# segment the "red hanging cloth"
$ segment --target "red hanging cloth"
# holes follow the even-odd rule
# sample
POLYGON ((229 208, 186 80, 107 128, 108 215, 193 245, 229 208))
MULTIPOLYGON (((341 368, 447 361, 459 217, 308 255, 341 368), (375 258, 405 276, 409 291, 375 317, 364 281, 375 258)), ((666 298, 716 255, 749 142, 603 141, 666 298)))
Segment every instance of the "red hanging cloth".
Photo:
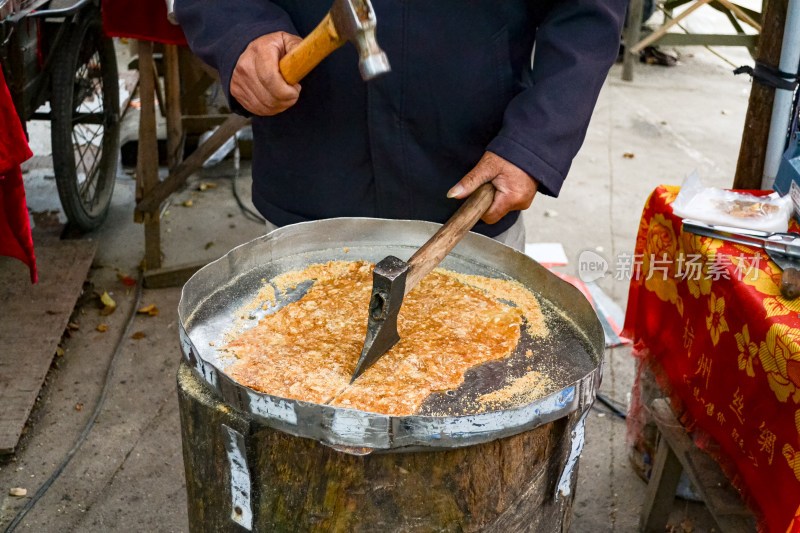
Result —
POLYGON ((167 13, 165 0, 103 0, 102 7, 103 26, 106 33, 109 37, 124 37, 177 45, 186 45, 186 39, 180 27, 169 22, 167 18, 167 13))
POLYGON ((20 164, 32 156, 21 124, 15 109, 1 69, 0 70, 0 255, 14 257, 26 263, 29 267, 32 284, 36 282, 37 275, 33 245, 26 202, 24 186, 20 168, 20 164))

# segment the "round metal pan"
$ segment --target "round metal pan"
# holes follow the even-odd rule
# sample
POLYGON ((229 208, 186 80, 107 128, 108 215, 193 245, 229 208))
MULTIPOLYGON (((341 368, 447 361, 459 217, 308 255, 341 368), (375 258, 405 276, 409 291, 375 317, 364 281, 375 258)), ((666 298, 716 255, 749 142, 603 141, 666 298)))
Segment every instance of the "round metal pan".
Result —
POLYGON ((231 360, 220 349, 229 333, 252 326, 264 315, 302 297, 311 282, 300 285, 267 311, 257 307, 242 320, 242 309, 256 298, 264 279, 269 280, 282 273, 333 260, 376 262, 390 254, 406 260, 440 227, 435 223, 362 218, 342 218, 309 222, 283 227, 239 247, 201 269, 185 284, 179 306, 180 330, 182 352, 199 377, 207 383, 226 404, 256 417, 269 426, 296 436, 314 439, 336 448, 366 448, 370 451, 405 451, 473 445, 520 433, 590 407, 601 379, 604 344, 603 329, 592 307, 580 291, 553 274, 527 256, 485 236, 469 233, 439 266, 458 272, 518 281, 539 297, 551 335, 544 339, 533 339, 524 333, 512 355, 503 360, 484 363, 467 371, 464 383, 454 390, 431 394, 415 415, 398 417, 282 398, 256 391, 235 382, 223 372, 231 360), (527 404, 500 405, 491 411, 475 412, 475 398, 501 388, 530 371, 544 371, 555 383, 554 391, 527 404), (527 350, 533 351, 533 358, 525 356, 527 350))

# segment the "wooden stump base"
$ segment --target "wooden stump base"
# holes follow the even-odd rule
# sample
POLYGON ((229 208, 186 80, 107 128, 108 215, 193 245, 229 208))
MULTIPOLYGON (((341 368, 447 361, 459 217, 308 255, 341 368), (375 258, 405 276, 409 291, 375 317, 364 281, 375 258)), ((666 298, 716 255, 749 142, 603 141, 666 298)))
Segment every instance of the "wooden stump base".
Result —
POLYGON ((220 402, 185 362, 177 374, 190 529, 194 532, 251 531, 272 532, 472 532, 479 531, 503 533, 535 531, 567 532, 575 489, 577 465, 572 477, 571 494, 555 500, 556 487, 570 453, 572 430, 579 418, 577 414, 518 435, 475 446, 440 451, 400 453, 376 453, 360 456, 340 452, 313 440, 292 436, 268 427, 247 414, 235 411, 220 402))

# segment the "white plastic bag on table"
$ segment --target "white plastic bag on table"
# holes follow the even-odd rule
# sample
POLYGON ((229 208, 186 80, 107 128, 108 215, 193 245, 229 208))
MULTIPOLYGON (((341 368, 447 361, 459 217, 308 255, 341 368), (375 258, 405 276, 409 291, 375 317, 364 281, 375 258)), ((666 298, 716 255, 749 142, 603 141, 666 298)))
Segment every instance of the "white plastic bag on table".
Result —
POLYGON ((786 232, 793 208, 792 202, 789 196, 780 197, 776 192, 766 196, 757 196, 748 193, 734 192, 721 189, 704 187, 696 172, 692 172, 685 180, 676 199, 672 204, 673 212, 683 218, 692 219, 716 225, 722 225, 768 232, 786 232))

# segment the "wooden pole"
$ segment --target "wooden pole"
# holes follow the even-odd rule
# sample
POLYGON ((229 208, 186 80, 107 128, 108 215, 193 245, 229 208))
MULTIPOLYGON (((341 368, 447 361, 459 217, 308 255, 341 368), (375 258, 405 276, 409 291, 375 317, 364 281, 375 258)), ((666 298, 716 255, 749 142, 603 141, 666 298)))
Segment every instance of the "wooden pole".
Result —
POLYGON ((219 127, 212 135, 189 156, 175 167, 167 178, 159 183, 147 194, 137 202, 136 212, 139 217, 148 213, 157 214, 161 204, 171 194, 183 185, 191 174, 197 171, 207 159, 240 129, 249 123, 249 119, 232 113, 219 127))
MULTIPOLYGON (((181 47, 178 49, 179 61, 180 79, 182 87, 189 88, 193 87, 206 75, 205 66, 202 61, 198 58, 186 47, 181 47)), ((183 98, 183 112, 189 115, 207 115, 207 106, 204 91, 189 98, 183 98)))
POLYGON ((183 150, 184 140, 182 124, 180 76, 177 45, 166 45, 164 53, 165 59, 165 89, 167 133, 167 154, 168 168, 172 171, 183 159, 183 150))
POLYGON ((625 50, 623 60, 623 66, 622 79, 625 81, 633 81, 633 70, 635 65, 639 59, 639 53, 634 54, 631 49, 640 41, 643 12, 643 0, 630 0, 630 6, 624 34, 625 50))
MULTIPOLYGON (((136 194, 137 202, 146 197, 159 184, 158 167, 158 152, 155 109, 155 79, 156 73, 153 67, 153 46, 152 42, 140 40, 138 44, 140 83, 139 89, 141 102, 136 176, 137 180, 136 194)), ((159 212, 155 211, 146 214, 142 217, 136 217, 137 222, 144 222, 145 230, 145 254, 144 263, 147 270, 161 267, 160 227, 159 212)))
MULTIPOLYGON (((773 103, 775 92, 773 88, 754 82, 752 85, 733 187, 737 189, 760 189, 762 178, 773 103)), ((779 65, 788 0, 769 0, 762 17, 762 28, 758 49, 758 61, 775 66, 779 65)))

